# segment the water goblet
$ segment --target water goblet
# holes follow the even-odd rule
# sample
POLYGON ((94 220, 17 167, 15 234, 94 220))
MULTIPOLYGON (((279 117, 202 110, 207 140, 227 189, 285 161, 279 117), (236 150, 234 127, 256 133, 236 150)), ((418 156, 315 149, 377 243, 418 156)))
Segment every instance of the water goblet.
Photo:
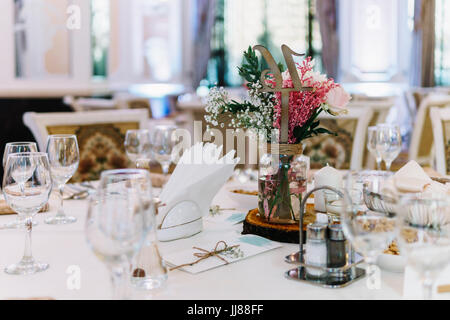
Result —
POLYGON ((139 160, 151 160, 151 146, 152 148, 151 140, 151 136, 149 131, 145 129, 139 129, 137 130, 128 130, 126 133, 124 144, 127 155, 130 160, 134 163, 136 167, 139 167, 139 160))
POLYGON ((397 125, 383 124, 378 125, 377 138, 377 150, 382 158, 385 162, 387 172, 390 171, 391 163, 397 158, 401 151, 402 145, 402 140, 399 127, 397 125))
POLYGON ((32 274, 46 270, 49 266, 48 264, 36 262, 32 256, 31 243, 31 236, 33 223, 32 218, 48 201, 52 186, 52 182, 47 154, 35 152, 29 153, 17 153, 9 155, 8 159, 5 165, 5 171, 3 179, 3 193, 7 204, 25 220, 26 230, 25 248, 23 257, 20 262, 6 267, 5 272, 9 274, 19 275, 28 274, 32 274))
POLYGON ((176 133, 177 127, 170 125, 159 125, 154 128, 152 143, 152 149, 155 160, 159 162, 162 167, 162 171, 164 175, 168 175, 170 165, 173 157, 172 153, 176 144, 176 133))
POLYGON ((103 172, 97 194, 89 200, 88 212, 85 230, 88 244, 98 258, 106 264, 110 272, 113 288, 113 299, 128 299, 130 294, 130 267, 133 259, 139 251, 143 244, 150 224, 148 212, 145 208, 146 204, 142 199, 142 173, 128 170, 113 170, 116 172, 107 171, 103 172))
POLYGON ((77 218, 65 215, 63 203, 64 199, 64 187, 77 170, 79 162, 79 152, 77 139, 75 135, 49 135, 47 143, 47 152, 49 159, 51 173, 53 181, 59 190, 60 198, 60 206, 56 215, 45 220, 45 223, 50 224, 68 224, 76 222, 77 218))
MULTIPOLYGON (((38 152, 37 144, 34 142, 11 142, 6 144, 4 151, 3 158, 3 168, 5 168, 6 163, 7 159, 10 154, 18 153, 31 152, 38 152)), ((9 229, 20 228, 25 227, 25 223, 18 214, 16 220, 8 223, 2 226, 2 228, 9 229)), ((37 222, 33 221, 33 226, 37 225, 37 222)))
POLYGON ((372 155, 376 160, 377 166, 377 170, 381 170, 381 166, 382 158, 380 153, 377 148, 377 142, 378 128, 377 126, 373 126, 368 128, 367 147, 367 148, 372 155))
POLYGON ((448 197, 430 194, 412 194, 401 196, 398 202, 398 225, 399 231, 397 236, 400 253, 407 258, 407 264, 417 271, 422 281, 423 293, 426 300, 432 299, 432 292, 435 280, 440 273, 450 262, 450 200, 448 197))
POLYGON ((378 257, 388 246, 392 242, 396 235, 396 217, 395 213, 383 209, 395 206, 395 200, 388 197, 384 197, 380 192, 379 187, 387 177, 383 175, 377 175, 370 177, 361 174, 350 172, 345 176, 344 198, 345 208, 341 217, 341 221, 344 233, 355 249, 359 253, 363 256, 367 265, 366 273, 368 277, 367 282, 368 288, 374 288, 377 281, 377 269, 376 262, 378 257), (384 202, 390 205, 377 207, 377 210, 369 210, 367 207, 357 204, 362 202, 360 201, 361 193, 352 191, 361 189, 361 184, 363 185, 364 201, 367 202, 366 195, 370 193, 373 197, 379 196, 384 202))

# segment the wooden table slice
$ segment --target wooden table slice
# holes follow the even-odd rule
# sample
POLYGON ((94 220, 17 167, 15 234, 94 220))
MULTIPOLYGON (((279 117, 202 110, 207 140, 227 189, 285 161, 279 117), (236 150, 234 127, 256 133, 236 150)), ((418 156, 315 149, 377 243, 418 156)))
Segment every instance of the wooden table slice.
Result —
MULTIPOLYGON (((287 243, 299 243, 299 224, 273 224, 268 222, 259 215, 258 209, 254 209, 249 211, 243 224, 243 230, 242 234, 253 234, 261 236, 271 240, 287 243)), ((306 231, 306 227, 309 223, 313 223, 315 221, 316 215, 314 208, 314 204, 307 204, 306 212, 304 218, 303 231, 306 231)))

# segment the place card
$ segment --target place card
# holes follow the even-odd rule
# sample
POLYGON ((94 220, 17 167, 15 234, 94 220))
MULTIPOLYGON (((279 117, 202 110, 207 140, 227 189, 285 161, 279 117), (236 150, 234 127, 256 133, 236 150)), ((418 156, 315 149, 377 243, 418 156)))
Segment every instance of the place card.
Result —
POLYGON ((201 241, 195 245, 195 248, 191 248, 167 255, 163 257, 165 261, 172 269, 177 266, 185 265, 179 269, 195 274, 218 267, 236 262, 267 251, 281 247, 281 244, 256 235, 227 234, 226 237, 218 235, 210 239, 201 241), (215 251, 223 250, 225 247, 230 249, 216 255, 210 255, 215 251), (203 259, 196 263, 191 265, 186 265, 197 261, 209 253, 209 257, 203 259))
POLYGON ((231 225, 235 225, 240 223, 244 221, 247 215, 247 213, 241 212, 236 212, 226 211, 224 212, 220 212, 216 214, 212 215, 211 214, 204 218, 205 220, 206 221, 215 223, 231 225))

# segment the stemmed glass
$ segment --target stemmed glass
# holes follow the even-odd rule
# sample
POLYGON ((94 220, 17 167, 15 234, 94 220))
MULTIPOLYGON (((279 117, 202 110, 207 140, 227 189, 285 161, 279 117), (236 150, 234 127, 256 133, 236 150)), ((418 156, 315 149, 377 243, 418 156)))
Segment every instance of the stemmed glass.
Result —
POLYGON ((45 219, 45 223, 50 224, 68 224, 76 222, 76 218, 71 216, 66 216, 64 212, 63 201, 64 186, 76 172, 79 164, 79 151, 76 135, 49 135, 47 143, 47 148, 52 178, 54 182, 58 187, 60 195, 60 206, 56 215, 56 216, 45 219))
POLYGON ((176 144, 176 127, 169 125, 159 125, 154 128, 152 143, 152 149, 155 160, 161 164, 163 174, 166 175, 168 174, 170 165, 172 161, 172 153, 174 148, 176 144))
POLYGON ((367 281, 369 288, 373 288, 373 286, 377 281, 376 275, 378 269, 375 264, 379 255, 385 250, 395 237, 396 233, 396 215, 391 208, 395 207, 395 200, 382 195, 382 189, 383 181, 388 177, 383 175, 365 176, 361 174, 349 172, 345 178, 345 188, 344 197, 345 209, 342 214, 341 221, 343 225, 343 229, 346 236, 352 244, 356 251, 363 255, 367 266, 366 272, 368 276, 367 281), (370 208, 357 204, 361 201, 353 197, 360 197, 360 193, 353 192, 355 190, 362 190, 365 204, 370 208))
POLYGON ((422 282, 424 298, 428 300, 432 298, 432 292, 436 277, 450 262, 450 199, 430 194, 413 194, 400 197, 398 204, 398 216, 399 224, 398 243, 401 254, 407 257, 408 265, 411 265, 420 275, 422 282))
MULTIPOLYGON (((38 152, 37 144, 34 142, 12 142, 6 144, 4 151, 3 158, 3 168, 5 169, 6 162, 9 155, 15 153, 34 152, 38 152)), ((11 229, 25 227, 24 221, 20 219, 19 214, 15 221, 6 224, 2 227, 7 229, 11 229)), ((37 225, 37 222, 33 221, 33 226, 37 225)))
POLYGON ((3 168, 5 168, 6 163, 8 155, 10 154, 17 153, 34 152, 38 152, 37 144, 34 142, 10 142, 5 145, 5 147, 3 157, 3 168))
POLYGON ((130 270, 131 262, 142 246, 150 223, 148 213, 145 209, 146 204, 141 195, 143 179, 147 181, 149 173, 144 170, 132 169, 123 169, 102 172, 97 194, 90 199, 86 224, 86 236, 89 245, 94 252, 107 266, 110 271, 113 288, 113 298, 118 299, 125 299, 129 297, 130 270))
POLYGON ((52 186, 49 164, 47 154, 43 153, 31 152, 33 153, 18 153, 9 155, 5 167, 5 171, 3 179, 3 192, 5 199, 9 206, 21 216, 25 217, 26 233, 25 248, 23 258, 19 263, 11 265, 5 268, 5 273, 18 275, 27 274, 33 274, 47 269, 49 265, 45 263, 37 263, 32 256, 31 246, 32 218, 48 201, 52 186))
POLYGON ((401 151, 402 145, 402 140, 399 127, 397 125, 383 124, 379 124, 377 132, 377 150, 384 161, 386 166, 386 170, 389 171, 392 163, 397 157, 401 151))
POLYGON ((149 131, 145 129, 139 129, 137 130, 128 130, 126 133, 124 144, 127 155, 130 160, 139 168, 139 160, 151 160, 151 136, 149 131))
POLYGON ((377 170, 381 170, 381 164, 382 158, 380 153, 377 148, 377 144, 378 128, 377 126, 373 126, 368 128, 367 147, 367 148, 372 155, 376 160, 377 166, 377 170))

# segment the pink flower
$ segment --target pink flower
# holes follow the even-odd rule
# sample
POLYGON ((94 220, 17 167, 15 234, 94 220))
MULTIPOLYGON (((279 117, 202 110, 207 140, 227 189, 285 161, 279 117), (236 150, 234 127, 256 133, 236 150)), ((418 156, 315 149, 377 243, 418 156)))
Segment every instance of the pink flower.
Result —
POLYGON ((269 210, 268 199, 264 199, 263 205, 264 209, 264 214, 266 218, 269 218, 269 214, 270 214, 269 210))
POLYGON ((342 114, 348 112, 345 108, 349 102, 351 98, 349 94, 339 85, 337 85, 328 92, 326 96, 326 103, 328 104, 329 108, 328 110, 331 114, 336 115, 342 114))

